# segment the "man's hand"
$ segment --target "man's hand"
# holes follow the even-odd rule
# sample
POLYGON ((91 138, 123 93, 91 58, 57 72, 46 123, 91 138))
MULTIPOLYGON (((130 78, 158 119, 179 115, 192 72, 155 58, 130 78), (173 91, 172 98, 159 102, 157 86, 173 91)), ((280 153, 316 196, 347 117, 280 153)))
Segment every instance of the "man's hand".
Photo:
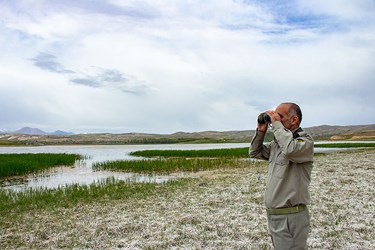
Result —
POLYGON ((265 112, 270 116, 271 120, 271 124, 272 123, 276 121, 280 121, 281 123, 281 118, 279 114, 272 110, 267 111, 265 112))
MULTIPOLYGON (((272 110, 268 110, 267 112, 266 110, 267 115, 270 117, 271 121, 271 123, 275 122, 276 121, 280 121, 281 123, 281 119, 280 115, 276 112, 272 110)), ((266 132, 269 124, 268 122, 267 122, 263 124, 259 124, 258 122, 257 129, 260 132, 266 132)))
POLYGON ((268 122, 267 122, 263 124, 259 124, 258 122, 257 129, 260 133, 261 132, 266 132, 268 127, 268 122))

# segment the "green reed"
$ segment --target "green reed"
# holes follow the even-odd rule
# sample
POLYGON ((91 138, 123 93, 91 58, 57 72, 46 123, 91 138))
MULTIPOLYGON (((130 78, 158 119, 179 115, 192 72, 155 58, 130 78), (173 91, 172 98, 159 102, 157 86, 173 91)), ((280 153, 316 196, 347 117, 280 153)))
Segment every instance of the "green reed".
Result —
POLYGON ((368 148, 371 147, 375 147, 375 143, 370 142, 368 143, 362 143, 358 142, 360 143, 331 143, 319 144, 315 144, 314 147, 325 148, 351 148, 364 147, 368 148))
POLYGON ((248 157, 248 153, 249 149, 247 146, 243 148, 223 148, 217 149, 195 150, 145 150, 132 152, 129 154, 133 156, 152 157, 237 157, 241 158, 248 157))
POLYGON ((191 179, 170 180, 162 184, 148 182, 140 183, 133 183, 115 179, 113 177, 98 181, 88 185, 71 184, 53 189, 39 188, 41 189, 29 189, 22 191, 16 191, 0 189, 0 214, 8 215, 0 218, 0 229, 3 222, 22 214, 24 212, 34 209, 53 209, 59 207, 71 208, 81 204, 89 204, 93 202, 100 202, 107 203, 114 200, 126 200, 133 197, 140 198, 144 198, 154 194, 159 194, 162 192, 169 192, 192 181, 191 179))
POLYGON ((240 160, 235 158, 213 158, 209 159, 195 158, 188 159, 184 158, 160 158, 156 159, 128 160, 122 160, 93 163, 93 169, 98 170, 113 170, 130 172, 139 173, 169 173, 183 171, 190 171, 194 172, 204 170, 218 169, 219 168, 236 166, 236 163, 240 160))
POLYGON ((74 165, 75 161, 81 158, 81 156, 76 154, 55 154, 45 153, 31 154, 0 154, 0 177, 7 177, 11 176, 24 175, 30 173, 41 171, 46 169, 61 165, 74 165))
MULTIPOLYGON (((245 147, 241 148, 222 148, 218 149, 196 150, 150 150, 134 151, 129 154, 133 156, 150 157, 229 157, 246 158, 248 157, 249 147, 245 147)), ((366 147, 375 147, 375 143, 328 143, 324 144, 315 144, 314 147, 325 148, 343 148, 366 147)))

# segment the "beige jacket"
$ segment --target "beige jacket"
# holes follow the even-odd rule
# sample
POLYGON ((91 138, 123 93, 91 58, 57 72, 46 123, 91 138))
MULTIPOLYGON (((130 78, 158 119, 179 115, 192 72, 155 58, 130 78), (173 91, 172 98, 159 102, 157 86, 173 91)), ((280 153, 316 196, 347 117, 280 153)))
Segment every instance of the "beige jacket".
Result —
POLYGON ((266 185, 265 202, 267 208, 276 208, 289 207, 301 204, 310 204, 310 198, 308 188, 311 177, 311 173, 313 165, 314 143, 312 137, 299 128, 294 134, 283 126, 281 122, 277 121, 272 124, 275 139, 268 144, 263 144, 265 133, 257 131, 251 143, 249 153, 250 157, 269 161, 268 173, 266 185))

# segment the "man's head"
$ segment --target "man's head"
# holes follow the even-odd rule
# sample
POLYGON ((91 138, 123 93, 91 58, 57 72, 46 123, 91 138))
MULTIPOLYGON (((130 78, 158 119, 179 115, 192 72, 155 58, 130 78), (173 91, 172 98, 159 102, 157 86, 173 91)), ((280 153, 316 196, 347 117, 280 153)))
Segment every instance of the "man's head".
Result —
POLYGON ((298 128, 302 120, 302 113, 300 108, 297 104, 293 103, 282 103, 276 108, 275 112, 279 114, 281 118, 281 121, 285 128, 286 128, 292 131, 297 128, 298 128))

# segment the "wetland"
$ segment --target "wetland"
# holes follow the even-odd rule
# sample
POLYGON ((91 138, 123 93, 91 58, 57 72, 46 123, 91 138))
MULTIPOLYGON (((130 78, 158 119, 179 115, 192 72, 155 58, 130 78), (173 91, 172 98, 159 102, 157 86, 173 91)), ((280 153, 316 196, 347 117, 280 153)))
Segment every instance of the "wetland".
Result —
MULTIPOLYGON (((75 248, 84 249, 200 249, 214 248, 237 249, 271 249, 270 241, 267 234, 267 224, 263 201, 267 164, 263 162, 251 160, 240 160, 242 157, 223 157, 211 156, 218 149, 229 145, 203 145, 199 150, 192 145, 182 145, 180 149, 190 156, 176 157, 177 152, 170 152, 167 161, 174 162, 171 166, 186 165, 185 161, 199 163, 197 169, 190 168, 165 171, 174 178, 162 181, 130 181, 115 177, 113 173, 124 174, 128 172, 148 176, 158 175, 160 171, 145 169, 140 171, 119 169, 113 169, 114 163, 132 160, 145 160, 144 156, 132 156, 130 152, 151 150, 155 157, 167 150, 176 149, 176 145, 150 146, 137 146, 137 150, 125 148, 130 146, 103 147, 89 146, 90 150, 98 152, 98 154, 87 154, 87 147, 54 147, 54 153, 87 155, 82 159, 77 160, 82 166, 64 166, 68 169, 88 168, 91 173, 106 171, 112 174, 87 183, 79 183, 63 184, 56 187, 27 188, 20 191, 4 188, 0 189, 0 244, 2 249, 75 248), (99 162, 110 164, 110 170, 95 170, 94 164, 99 162), (194 156, 191 151, 204 151, 194 156)), ((328 149, 329 154, 316 154, 310 190, 312 197, 312 203, 309 207, 312 218, 312 230, 308 243, 310 249, 373 249, 375 236, 373 232, 374 224, 374 205, 375 150, 368 148, 345 150, 328 149)), ((23 153, 34 153, 52 151, 51 147, 25 147, 23 153)), ((234 151, 243 150, 243 144, 230 145, 234 151)), ((13 153, 14 148, 1 148, 6 153, 13 153)))

